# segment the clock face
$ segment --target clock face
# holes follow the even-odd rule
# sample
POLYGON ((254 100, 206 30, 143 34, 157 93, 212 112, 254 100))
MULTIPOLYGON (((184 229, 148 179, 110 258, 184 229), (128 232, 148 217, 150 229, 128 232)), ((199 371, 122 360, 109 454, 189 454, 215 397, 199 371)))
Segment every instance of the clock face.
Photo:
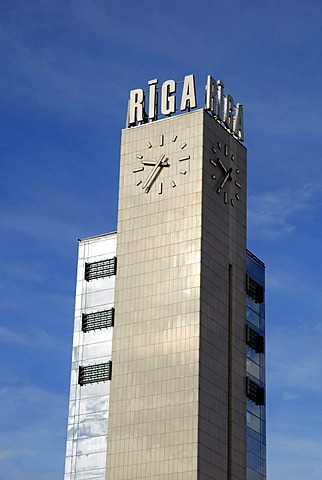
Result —
POLYGON ((215 158, 211 158, 210 162, 213 167, 213 172, 210 177, 215 181, 215 187, 217 194, 223 196, 224 203, 229 203, 233 208, 240 199, 240 192, 242 189, 242 185, 239 178, 240 170, 236 163, 236 155, 230 149, 228 145, 224 145, 219 141, 211 148, 215 158))
POLYGON ((143 192, 147 194, 151 191, 155 191, 160 195, 165 191, 167 187, 175 188, 181 177, 186 175, 190 168, 190 161, 189 148, 187 142, 183 141, 176 135, 166 135, 162 134, 146 142, 144 148, 136 156, 138 163, 137 167, 132 170, 135 180, 136 186, 143 192))

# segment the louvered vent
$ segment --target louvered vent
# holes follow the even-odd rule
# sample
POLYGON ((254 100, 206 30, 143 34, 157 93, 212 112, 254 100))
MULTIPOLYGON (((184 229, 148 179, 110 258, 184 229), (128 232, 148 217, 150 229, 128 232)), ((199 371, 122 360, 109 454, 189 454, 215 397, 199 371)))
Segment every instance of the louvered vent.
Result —
POLYGON ((111 372, 112 362, 110 361, 106 363, 97 364, 86 366, 79 366, 79 379, 78 383, 82 386, 86 384, 96 383, 101 382, 107 381, 111 379, 111 372))
POLYGON ((85 280, 88 281, 109 276, 112 276, 116 274, 116 257, 112 257, 114 258, 99 261, 90 263, 85 263, 85 280))

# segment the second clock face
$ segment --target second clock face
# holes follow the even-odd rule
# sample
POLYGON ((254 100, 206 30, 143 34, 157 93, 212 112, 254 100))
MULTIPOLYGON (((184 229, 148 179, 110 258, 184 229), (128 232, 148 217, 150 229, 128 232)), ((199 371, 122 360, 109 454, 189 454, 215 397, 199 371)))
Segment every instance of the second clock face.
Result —
POLYGON ((136 186, 143 192, 147 194, 153 190, 161 195, 166 189, 165 187, 175 188, 181 176, 185 176, 189 171, 191 157, 189 153, 188 143, 180 139, 177 134, 169 135, 162 134, 145 142, 144 148, 135 155, 138 163, 136 168, 132 170, 135 180, 136 186))
POLYGON ((218 195, 222 195, 225 204, 229 203, 233 208, 239 200, 240 202, 240 193, 242 189, 242 185, 239 177, 240 171, 237 165, 236 155, 230 149, 228 145, 224 145, 218 140, 215 145, 212 146, 212 151, 214 155, 214 158, 210 158, 210 162, 213 167, 213 172, 211 176, 215 183, 214 187, 218 195))

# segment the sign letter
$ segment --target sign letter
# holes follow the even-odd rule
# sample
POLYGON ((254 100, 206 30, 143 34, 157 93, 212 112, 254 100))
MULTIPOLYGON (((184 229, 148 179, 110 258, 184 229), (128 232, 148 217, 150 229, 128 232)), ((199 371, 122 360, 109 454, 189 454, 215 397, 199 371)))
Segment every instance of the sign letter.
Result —
POLYGON ((225 126, 231 130, 233 130, 233 118, 234 102, 233 97, 229 94, 227 94, 225 104, 225 126))
POLYGON ((172 96, 171 93, 175 93, 176 91, 176 84, 174 80, 168 80, 163 83, 162 87, 161 98, 161 113, 164 115, 170 115, 171 113, 175 113, 176 105, 176 100, 175 96, 172 96))
POLYGON ((235 134, 238 138, 240 141, 244 141, 244 130, 243 111, 243 105, 237 103, 236 110, 236 115, 234 119, 234 127, 233 129, 235 134))
POLYGON ((158 81, 158 79, 154 79, 149 81, 148 80, 149 90, 149 111, 148 115, 149 119, 153 120, 157 120, 158 116, 158 94, 156 90, 158 81))
POLYGON ((143 122, 144 118, 144 103, 145 99, 144 97, 144 93, 142 89, 136 89, 130 91, 129 110, 129 125, 135 125, 137 121, 138 122, 143 122))
POLYGON ((196 106, 196 93, 195 88, 194 75, 191 74, 184 77, 184 82, 183 86, 181 103, 180 108, 181 111, 188 109, 195 108, 196 106))
POLYGON ((216 115, 216 103, 217 85, 216 81, 209 74, 207 77, 206 91, 205 106, 205 110, 210 110, 212 114, 216 115))
POLYGON ((218 95, 218 108, 217 113, 218 119, 222 121, 223 119, 223 115, 224 97, 224 92, 223 94, 224 85, 222 81, 220 80, 217 81, 218 95))

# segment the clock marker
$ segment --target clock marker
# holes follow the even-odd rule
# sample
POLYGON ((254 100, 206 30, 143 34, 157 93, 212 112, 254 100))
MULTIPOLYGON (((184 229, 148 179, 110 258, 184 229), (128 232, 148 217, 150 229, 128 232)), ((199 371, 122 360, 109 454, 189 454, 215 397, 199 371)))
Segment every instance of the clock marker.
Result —
POLYGON ((215 167, 217 167, 217 163, 212 159, 209 160, 211 164, 215 167))
POLYGON ((172 180, 171 184, 173 188, 176 187, 176 183, 173 181, 172 180))
POLYGON ((225 152, 224 150, 225 156, 228 156, 228 145, 225 145, 225 152))
POLYGON ((177 139, 177 135, 174 135, 172 138, 172 142, 175 142, 177 139))
POLYGON ((157 193, 162 194, 162 190, 163 184, 164 183, 160 182, 159 187, 159 192, 157 193))
POLYGON ((213 179, 216 179, 216 175, 211 175, 212 180, 213 179))
POLYGON ((187 143, 183 143, 180 148, 183 149, 187 146, 187 143))
POLYGON ((135 169, 134 168, 133 173, 136 173, 144 170, 144 167, 140 167, 135 169))
POLYGON ((235 156, 233 153, 231 156, 231 160, 234 161, 235 160, 235 156))
POLYGON ((139 181, 138 179, 138 183, 137 181, 136 186, 139 186, 142 182, 141 178, 139 181))
POLYGON ((217 145, 220 150, 221 148, 221 142, 219 141, 217 141, 217 145))
POLYGON ((236 173, 239 174, 240 172, 240 170, 238 169, 236 169, 236 173))
POLYGON ((240 190, 242 188, 240 184, 236 181, 235 180, 235 184, 240 190))
POLYGON ((155 166, 156 162, 150 161, 143 161, 141 162, 143 165, 150 166, 155 166))
POLYGON ((234 206, 235 204, 233 199, 231 199, 231 205, 234 206))
POLYGON ((235 194, 235 196, 238 202, 240 199, 240 198, 238 194, 235 194))
POLYGON ((190 155, 187 156, 179 158, 179 161, 183 161, 188 160, 190 159, 190 155))
POLYGON ((136 157, 139 159, 143 159, 143 155, 137 155, 136 157))
POLYGON ((224 192, 224 203, 227 204, 228 202, 228 196, 227 192, 224 192))
POLYGON ((160 146, 163 146, 164 144, 164 135, 160 135, 160 146))
POLYGON ((185 170, 180 170, 179 174, 180 172, 180 174, 184 175, 188 172, 185 170))
POLYGON ((215 147, 213 145, 212 150, 215 155, 217 152, 215 147))
POLYGON ((148 149, 149 148, 153 147, 152 146, 151 142, 147 142, 148 149))

